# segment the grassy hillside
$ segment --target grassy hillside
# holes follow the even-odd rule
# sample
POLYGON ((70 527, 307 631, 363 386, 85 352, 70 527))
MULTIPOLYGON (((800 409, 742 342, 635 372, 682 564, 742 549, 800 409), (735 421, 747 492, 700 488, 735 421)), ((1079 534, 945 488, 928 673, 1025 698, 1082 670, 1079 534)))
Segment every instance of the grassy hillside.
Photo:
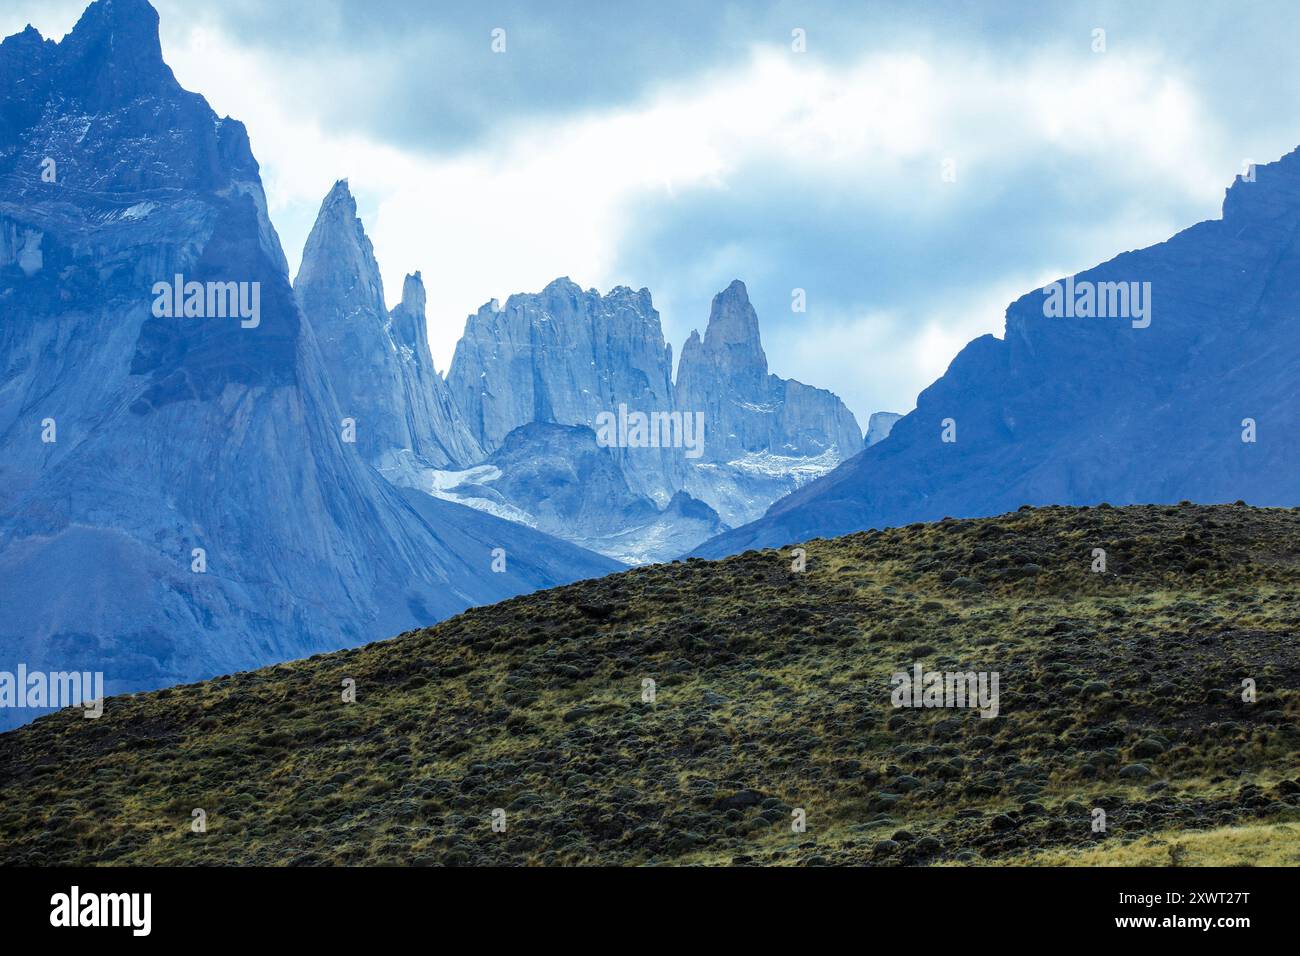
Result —
POLYGON ((0 737, 0 863, 509 864, 779 863, 790 864, 1292 862, 1300 807, 1300 511, 1187 506, 1024 510, 994 519, 949 521, 807 543, 807 571, 791 571, 791 549, 643 568, 473 610, 437 626, 357 649, 159 692, 110 699, 98 721, 67 710, 0 737), (890 676, 920 661, 927 669, 999 672, 1000 716, 986 720, 970 709, 894 709, 890 676), (191 832, 193 809, 207 811, 207 833, 191 832), (1092 572, 1094 547, 1107 550, 1107 572, 1092 572), (1256 681, 1257 702, 1242 702, 1242 679, 1256 681), (1107 832, 1093 833, 1093 809, 1106 810, 1107 832), (804 810, 807 832, 791 832, 795 809, 804 810), (655 702, 642 701, 645 678, 656 682, 655 702), (346 679, 355 680, 356 702, 341 699, 346 679), (505 810, 505 833, 492 828, 495 808, 505 810))

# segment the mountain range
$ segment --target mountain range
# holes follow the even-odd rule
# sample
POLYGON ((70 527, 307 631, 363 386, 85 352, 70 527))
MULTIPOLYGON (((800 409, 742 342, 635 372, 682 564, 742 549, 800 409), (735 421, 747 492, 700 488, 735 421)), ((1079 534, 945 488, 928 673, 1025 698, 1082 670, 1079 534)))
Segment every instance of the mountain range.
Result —
MULTIPOLYGON (((1221 217, 1026 294, 1007 308, 1005 334, 973 340, 907 414, 873 413, 866 433, 836 395, 771 373, 745 285, 735 280, 713 298, 704 334, 690 333, 676 364, 649 291, 618 286, 603 294, 564 278, 471 314, 445 376, 430 356, 424 276, 412 271, 392 309, 347 180, 326 195, 292 283, 246 130, 179 85, 161 56, 157 15, 146 0, 96 0, 59 43, 29 28, 0 45, 0 659, 35 670, 103 670, 109 693, 143 690, 342 648, 431 624, 476 605, 685 555, 715 557, 912 522, 1002 514, 1026 505, 1200 501, 1292 506, 1300 496, 1300 402, 1293 321, 1300 301, 1300 151, 1256 168, 1228 189, 1221 217)), ((18 719, 0 707, 0 729, 18 719)))
MULTIPOLYGON (((490 302, 469 318, 446 379, 453 396, 478 441, 491 453, 510 443, 515 457, 553 458, 557 451, 536 428, 510 442, 517 429, 539 422, 584 428, 597 443, 601 415, 669 413, 700 424, 699 446, 630 447, 602 444, 629 490, 645 499, 635 518, 610 534, 593 536, 591 524, 574 522, 575 533, 552 525, 553 532, 631 564, 670 559, 711 536, 759 517, 771 503, 861 451, 864 437, 853 415, 835 394, 769 373, 755 313, 743 283, 737 280, 714 298, 703 339, 694 331, 684 345, 674 381, 671 347, 666 344, 649 291, 618 287, 603 296, 562 277, 537 294, 511 296, 503 309, 490 302), (532 453, 519 452, 523 442, 533 442, 532 453)), ((496 494, 527 520, 548 509, 551 487, 545 482, 507 486, 476 471, 469 480, 439 474, 431 491, 485 507, 496 494)))
POLYGON ((729 529, 758 518, 774 501, 830 470, 865 447, 862 432, 852 414, 835 394, 769 373, 755 312, 739 280, 715 296, 703 339, 694 331, 684 346, 674 382, 673 358, 649 291, 617 287, 604 295, 560 277, 538 292, 487 303, 468 319, 445 379, 435 371, 428 345, 421 275, 408 275, 399 307, 387 310, 380 271, 347 181, 340 179, 326 196, 306 244, 294 287, 300 307, 315 331, 333 390, 358 427, 358 449, 367 462, 396 485, 512 520, 630 564, 669 560, 729 529), (602 415, 619 421, 637 415, 670 417, 669 429, 651 445, 620 440, 618 427, 602 436, 602 415))
MULTIPOLYGON (((47 40, 31 27, 0 43, 0 656, 34 671, 102 671, 109 694, 157 687, 356 644, 437 621, 471 606, 681 553, 759 514, 776 498, 862 448, 862 433, 837 397, 768 375, 753 312, 738 282, 717 298, 705 338, 688 341, 681 374, 714 379, 685 393, 707 413, 698 461, 689 447, 637 447, 596 434, 601 414, 674 414, 681 400, 650 293, 619 288, 604 296, 565 280, 472 315, 448 376, 436 372, 429 350, 422 275, 407 275, 398 305, 389 310, 375 255, 345 180, 327 194, 292 284, 244 125, 215 115, 202 96, 183 90, 162 58, 157 15, 147 0, 95 0, 62 42, 47 40)), ((13 709, 0 709, 0 728, 18 720, 13 709)))
MULTIPOLYGON (((0 658, 40 671, 103 671, 109 693, 161 686, 372 640, 521 592, 617 570, 621 564, 512 522, 431 498, 413 502, 368 463, 366 450, 390 434, 421 432, 412 452, 437 465, 461 449, 448 431, 439 433, 445 449, 422 430, 444 408, 403 354, 362 356, 405 391, 391 420, 371 421, 372 410, 347 391, 337 361, 349 346, 332 316, 320 315, 320 332, 299 308, 243 124, 216 116, 202 97, 182 89, 161 57, 157 14, 145 0, 96 0, 61 43, 45 40, 32 27, 0 44, 0 559, 0 658), (202 290, 192 315, 165 317, 173 283, 202 290), (205 307, 225 288, 239 289, 250 317, 205 307), (359 420, 353 443, 344 419, 359 420)), ((388 334, 404 346, 418 340, 419 293, 413 285, 388 334)), ((378 308, 378 298, 350 288, 347 308, 378 308)), ((330 283, 305 273, 300 284, 305 300, 330 283)), ((0 721, 13 724, 19 711, 3 709, 0 721)))

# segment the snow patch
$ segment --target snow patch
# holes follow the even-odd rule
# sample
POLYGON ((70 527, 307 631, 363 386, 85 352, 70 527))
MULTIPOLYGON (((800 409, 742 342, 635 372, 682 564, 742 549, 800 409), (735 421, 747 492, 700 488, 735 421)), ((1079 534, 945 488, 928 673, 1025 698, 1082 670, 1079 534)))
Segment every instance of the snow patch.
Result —
POLYGON ((484 484, 498 480, 502 475, 500 469, 491 465, 479 465, 463 470, 426 470, 423 475, 429 486, 421 489, 438 497, 448 497, 438 492, 449 492, 464 484, 484 484))
POLYGON ((840 464, 841 460, 836 445, 816 456, 781 456, 767 451, 751 453, 728 462, 728 466, 744 474, 772 478, 793 478, 798 486, 827 474, 840 464))
POLYGON ((144 219, 158 207, 157 203, 146 201, 132 206, 126 209, 121 212, 119 218, 123 220, 130 221, 140 220, 144 219))

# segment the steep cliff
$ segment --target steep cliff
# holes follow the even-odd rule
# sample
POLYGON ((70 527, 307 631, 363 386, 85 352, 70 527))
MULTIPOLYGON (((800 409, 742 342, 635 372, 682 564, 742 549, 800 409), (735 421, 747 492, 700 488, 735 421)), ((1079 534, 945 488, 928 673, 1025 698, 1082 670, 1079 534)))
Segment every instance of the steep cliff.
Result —
POLYGON ((366 459, 391 478, 405 484, 420 467, 443 467, 471 463, 482 457, 483 451, 453 406, 446 384, 436 373, 429 350, 425 320, 425 294, 419 273, 406 278, 402 300, 390 317, 378 265, 346 180, 341 180, 325 198, 305 247, 294 290, 304 313, 312 327, 342 414, 354 421, 356 443, 366 459))

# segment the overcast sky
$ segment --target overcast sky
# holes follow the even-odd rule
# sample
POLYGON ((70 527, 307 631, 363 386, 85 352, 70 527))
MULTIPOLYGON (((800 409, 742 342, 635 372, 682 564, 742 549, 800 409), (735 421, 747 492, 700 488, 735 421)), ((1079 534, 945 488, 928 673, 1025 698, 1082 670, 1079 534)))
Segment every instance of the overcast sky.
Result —
MULTIPOLYGON (((676 355, 691 328, 704 329, 711 296, 737 277, 750 287, 773 372, 837 391, 861 420, 880 409, 906 411, 969 338, 1002 330, 1004 309, 1019 294, 1218 214, 1224 190, 1246 161, 1269 162, 1300 144, 1299 4, 1187 2, 773 3, 433 3, 428 0, 158 0, 165 56, 182 84, 247 124, 278 228, 293 270, 322 198, 336 179, 348 177, 380 263, 391 305, 407 271, 424 271, 435 362, 444 372, 468 314, 489 299, 538 289, 560 274, 602 291, 618 285, 650 288, 676 355), (806 289, 807 312, 790 309, 795 288, 806 289), (504 30, 505 52, 492 51, 496 29, 504 30), (795 29, 806 37, 806 51, 793 50, 795 29)), ((0 32, 8 36, 30 22, 47 36, 62 38, 86 5, 80 0, 3 0, 0 32)))

